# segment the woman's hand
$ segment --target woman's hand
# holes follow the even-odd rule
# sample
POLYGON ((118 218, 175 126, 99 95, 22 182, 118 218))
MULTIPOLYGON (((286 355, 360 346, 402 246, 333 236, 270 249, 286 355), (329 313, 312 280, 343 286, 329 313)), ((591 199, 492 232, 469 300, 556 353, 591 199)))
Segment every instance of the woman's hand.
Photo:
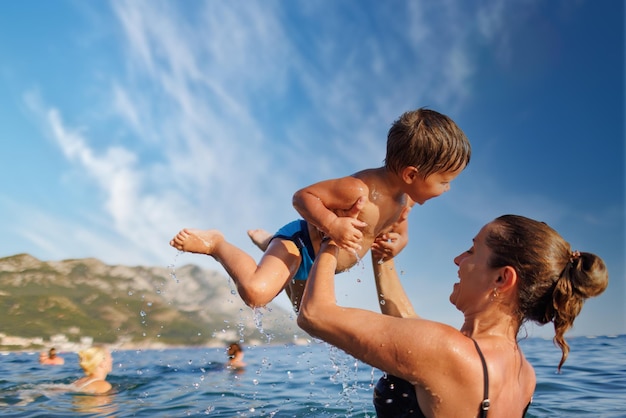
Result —
POLYGON ((391 231, 377 236, 371 248, 372 255, 373 259, 380 263, 392 259, 402 251, 408 242, 408 234, 391 231))

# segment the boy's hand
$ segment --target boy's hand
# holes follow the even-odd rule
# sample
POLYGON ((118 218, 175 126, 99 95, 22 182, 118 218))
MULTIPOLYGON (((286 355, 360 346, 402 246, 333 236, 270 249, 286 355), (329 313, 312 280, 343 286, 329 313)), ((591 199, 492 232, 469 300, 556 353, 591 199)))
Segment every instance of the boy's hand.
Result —
POLYGON ((355 203, 343 216, 338 216, 329 227, 329 232, 328 234, 338 247, 353 252, 357 252, 361 250, 361 243, 363 236, 362 229, 368 225, 356 218, 366 203, 366 197, 362 196, 355 203))

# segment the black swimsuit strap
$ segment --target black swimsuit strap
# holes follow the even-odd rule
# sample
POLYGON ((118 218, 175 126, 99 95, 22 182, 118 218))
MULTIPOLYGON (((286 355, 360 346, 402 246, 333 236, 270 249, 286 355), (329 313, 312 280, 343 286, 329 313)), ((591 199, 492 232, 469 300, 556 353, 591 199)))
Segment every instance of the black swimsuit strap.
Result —
POLYGON ((489 392, 489 383, 487 365, 484 357, 477 342, 473 339, 472 339, 481 360, 483 369, 484 381, 484 393, 483 400, 481 403, 480 412, 482 418, 486 418, 488 410, 490 406, 490 402, 488 394, 489 392))

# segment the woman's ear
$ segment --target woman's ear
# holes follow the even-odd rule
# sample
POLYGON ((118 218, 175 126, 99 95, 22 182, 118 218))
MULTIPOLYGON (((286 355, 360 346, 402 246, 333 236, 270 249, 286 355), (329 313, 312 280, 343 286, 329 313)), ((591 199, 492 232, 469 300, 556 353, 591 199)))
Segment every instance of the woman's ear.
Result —
POLYGON ((518 278, 517 273, 514 268, 510 266, 507 266, 500 269, 499 275, 496 280, 495 287, 497 287, 500 293, 507 291, 515 286, 517 282, 518 278))

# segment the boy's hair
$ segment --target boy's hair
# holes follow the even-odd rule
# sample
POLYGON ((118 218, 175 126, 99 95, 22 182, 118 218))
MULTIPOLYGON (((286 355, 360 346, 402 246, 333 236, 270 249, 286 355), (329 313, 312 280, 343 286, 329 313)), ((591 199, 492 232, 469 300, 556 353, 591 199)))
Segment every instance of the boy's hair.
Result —
POLYGON ((416 110, 406 112, 393 123, 388 133, 385 166, 389 171, 398 174, 407 167, 411 166, 415 167, 423 178, 435 173, 453 171, 466 167, 470 160, 471 154, 471 147, 469 141, 461 129, 447 116, 432 110, 421 108, 416 110))

